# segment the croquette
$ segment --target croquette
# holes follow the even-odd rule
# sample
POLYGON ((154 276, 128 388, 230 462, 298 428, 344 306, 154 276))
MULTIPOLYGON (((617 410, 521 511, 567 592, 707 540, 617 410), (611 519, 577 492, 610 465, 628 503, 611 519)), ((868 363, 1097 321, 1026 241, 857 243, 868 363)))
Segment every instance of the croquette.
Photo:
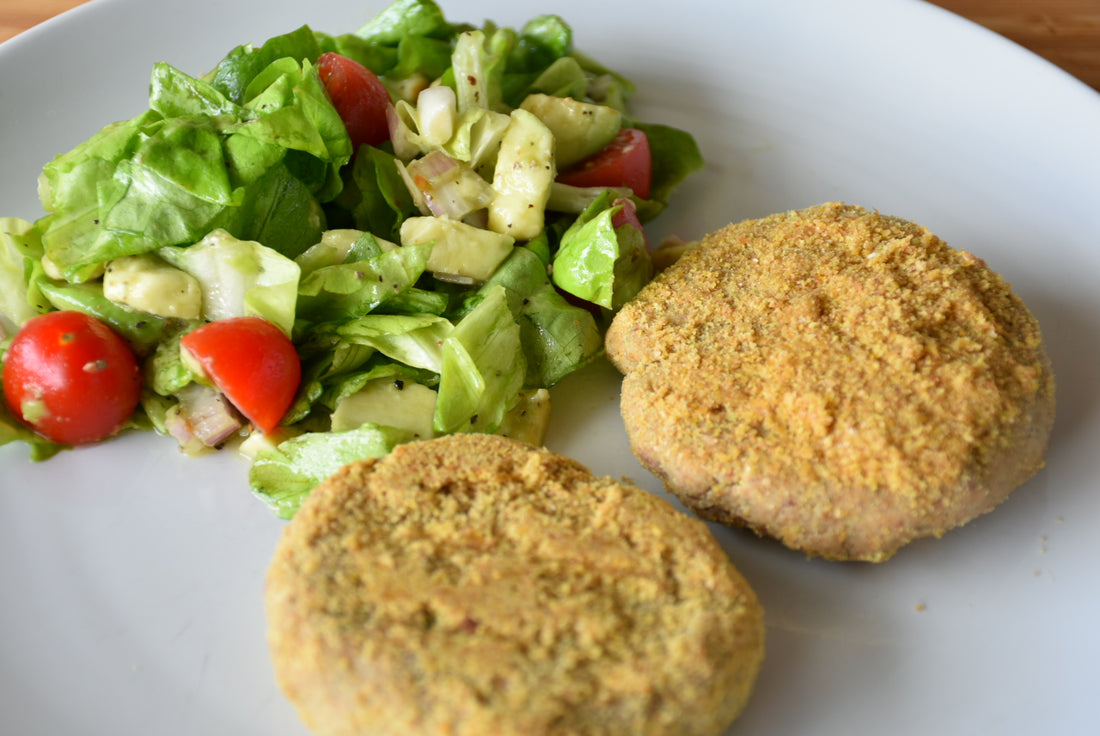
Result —
POLYGON ((1055 381, 1037 321, 1005 280, 972 253, 954 249, 921 225, 856 206, 833 202, 729 225, 709 235, 654 280, 614 318, 606 337, 607 356, 624 375, 620 408, 634 455, 701 518, 754 530, 810 555, 837 560, 885 561, 914 539, 939 536, 994 508, 1043 466, 1054 418, 1055 381))
POLYGON ((758 599, 704 523, 628 483, 595 476, 575 461, 520 441, 469 433, 402 445, 382 459, 353 462, 314 490, 282 534, 265 580, 268 638, 277 682, 311 730, 320 736, 369 733, 373 736, 545 736, 720 735, 741 712, 749 698, 764 656, 763 612, 758 599))

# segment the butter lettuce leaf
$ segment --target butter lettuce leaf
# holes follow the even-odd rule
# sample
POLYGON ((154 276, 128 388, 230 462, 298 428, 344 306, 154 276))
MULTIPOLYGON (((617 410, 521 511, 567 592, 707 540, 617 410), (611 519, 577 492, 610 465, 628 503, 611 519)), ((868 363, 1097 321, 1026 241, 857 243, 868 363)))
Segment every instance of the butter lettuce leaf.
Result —
POLYGON ((430 371, 439 374, 443 368, 443 343, 453 334, 454 327, 449 320, 432 314, 410 315, 395 315, 375 314, 362 317, 340 326, 335 332, 344 340, 369 347, 405 365, 430 371))
POLYGON ((493 287, 505 288, 510 308, 519 326, 522 348, 527 363, 525 381, 526 387, 549 387, 588 363, 602 352, 602 334, 594 316, 589 310, 569 303, 553 285, 547 275, 544 263, 536 252, 526 247, 517 248, 473 298, 482 299, 493 287))
POLYGON ((354 319, 368 314, 388 300, 399 296, 414 285, 424 272, 432 248, 431 244, 414 244, 383 252, 364 261, 336 264, 315 269, 304 277, 300 286, 299 310, 298 314, 301 319, 316 322, 354 319))
MULTIPOLYGON (((322 204, 338 195, 344 185, 339 171, 351 159, 351 141, 309 58, 278 57, 251 74, 242 89, 193 77, 164 63, 155 65, 150 81, 150 108, 133 119, 110 124, 86 141, 44 166, 39 193, 46 215, 38 223, 45 252, 68 280, 84 280, 90 267, 113 258, 193 243, 219 227, 243 239, 256 239, 292 258, 315 242, 326 225, 322 204)), ((248 56, 251 65, 260 57, 248 56)))
POLYGON ((37 243, 32 223, 21 218, 3 217, 0 221, 0 342, 8 335, 12 335, 19 326, 39 312, 30 298, 30 277, 36 263, 41 257, 41 247, 37 243))
POLYGON ((635 295, 652 276, 653 268, 642 232, 629 223, 616 225, 614 219, 616 214, 625 204, 612 202, 612 192, 606 190, 577 219, 563 234, 552 264, 552 278, 554 283, 565 291, 581 299, 614 312, 635 295))
POLYGON ((306 24, 290 32, 270 38, 259 47, 249 44, 242 44, 231 50, 206 77, 209 84, 227 99, 242 106, 247 100, 246 93, 255 78, 276 61, 286 58, 315 60, 322 52, 322 36, 316 33, 306 24))
POLYGON ((254 494, 263 500, 279 518, 290 519, 303 501, 316 486, 346 464, 358 459, 382 457, 399 444, 413 439, 411 431, 366 424, 356 429, 343 432, 312 432, 288 439, 258 454, 249 470, 249 482, 254 494))
POLYGON ((300 268, 296 262, 258 242, 241 240, 222 230, 216 230, 197 243, 186 247, 165 247, 156 252, 168 263, 186 272, 199 281, 203 294, 203 317, 208 320, 247 316, 263 317, 282 329, 288 335, 292 333, 295 321, 300 268))
POLYGON ((507 411, 514 404, 523 385, 526 369, 519 326, 512 314, 504 287, 498 285, 488 290, 481 302, 456 325, 452 333, 443 343, 443 358, 434 426, 438 433, 470 432, 494 432, 498 430, 507 411))

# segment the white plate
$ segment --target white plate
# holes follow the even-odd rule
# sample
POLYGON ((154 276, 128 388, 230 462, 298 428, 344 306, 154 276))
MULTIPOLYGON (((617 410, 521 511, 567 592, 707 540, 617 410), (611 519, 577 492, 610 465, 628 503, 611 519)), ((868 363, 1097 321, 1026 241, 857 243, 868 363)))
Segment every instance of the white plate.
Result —
MULTIPOLYGON (((946 12, 913 0, 732 0, 679 0, 674 11, 655 0, 637 0, 624 10, 586 0, 555 0, 539 4, 455 0, 444 7, 449 19, 520 25, 537 12, 558 12, 575 26, 577 44, 639 83, 636 109, 642 117, 691 129, 710 165, 686 185, 656 229, 692 237, 734 220, 831 200, 846 200, 919 221, 958 247, 973 250, 1006 276, 1042 322, 1059 380, 1059 415, 1046 468, 997 511, 941 539, 915 543, 881 566, 816 562, 740 532, 715 532, 761 595, 768 616, 768 657, 750 706, 731 734, 1078 734, 1094 727, 1100 612, 1100 383, 1096 378, 1100 329, 1100 96, 1034 56, 946 12)), ((186 460, 163 437, 132 436, 33 465, 22 446, 0 448, 0 732, 15 734, 302 735, 295 714, 273 684, 264 638, 261 581, 281 525, 247 490, 245 465, 233 456, 186 460)), ((35 180, 41 165, 113 120, 132 116, 144 107, 149 69, 160 59, 197 74, 211 67, 230 47, 310 24, 321 31, 352 31, 384 5, 384 0, 240 1, 97 0, 0 46, 0 215, 38 216, 35 180)), ((577 457, 600 473, 631 476, 656 493, 659 485, 630 457, 616 410, 617 375, 598 366, 559 391, 551 447, 577 457)))

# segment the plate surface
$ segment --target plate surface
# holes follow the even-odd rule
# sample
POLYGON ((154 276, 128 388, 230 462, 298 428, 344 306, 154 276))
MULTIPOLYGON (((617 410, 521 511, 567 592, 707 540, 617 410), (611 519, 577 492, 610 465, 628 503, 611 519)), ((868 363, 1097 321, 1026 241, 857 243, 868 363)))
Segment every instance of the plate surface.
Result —
MULTIPOLYGON (((714 532, 761 595, 768 617, 768 656, 752 703, 730 734, 964 734, 1083 733, 1092 728, 1100 631, 1094 620, 1100 605, 1100 452, 1100 288, 1100 96, 1047 63, 987 31, 917 0, 732 0, 680 0, 674 13, 654 0, 636 0, 625 13, 604 3, 558 0, 541 5, 457 0, 443 5, 449 19, 519 26, 537 12, 557 12, 574 26, 577 45, 638 83, 638 116, 692 130, 710 166, 687 183, 654 230, 694 238, 731 221, 841 199, 921 222, 952 244, 980 255, 1006 276, 1041 321, 1059 382, 1059 413, 1046 468, 996 511, 942 538, 911 545, 879 566, 814 562, 746 534, 716 527, 714 532)), ((244 461, 230 455, 195 460, 181 457, 166 437, 129 436, 32 465, 23 446, 0 447, 0 731, 13 734, 303 736, 296 714, 273 685, 264 637, 261 581, 282 524, 248 493, 244 461)), ((0 46, 0 214, 37 218, 36 177, 43 164, 111 122, 144 109, 149 70, 158 59, 199 74, 239 42, 257 42, 305 23, 329 32, 352 31, 383 7, 384 0, 271 1, 258 13, 252 0, 96 0, 0 46)), ((657 494, 660 485, 632 459, 617 413, 618 375, 604 363, 573 377, 557 392, 550 446, 605 474, 630 477, 657 494)))

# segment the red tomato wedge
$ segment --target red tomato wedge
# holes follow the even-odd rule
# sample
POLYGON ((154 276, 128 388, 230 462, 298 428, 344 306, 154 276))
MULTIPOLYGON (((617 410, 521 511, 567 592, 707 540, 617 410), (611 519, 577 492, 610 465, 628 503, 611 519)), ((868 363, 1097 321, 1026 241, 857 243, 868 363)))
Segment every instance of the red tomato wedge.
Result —
POLYGON ((316 66, 320 78, 329 96, 346 127, 355 151, 363 144, 377 145, 390 138, 386 111, 391 99, 387 88, 375 74, 357 61, 333 52, 326 52, 319 57, 316 66))
POLYGON ((609 145, 594 155, 559 174, 557 180, 564 184, 581 187, 629 187, 637 197, 644 200, 649 198, 652 180, 653 164, 648 138, 642 130, 631 128, 623 128, 609 145))
POLYGON ((2 372, 3 393, 8 404, 21 420, 47 439, 60 444, 77 445, 95 442, 117 433, 132 415, 141 398, 141 374, 134 354, 125 340, 100 320, 77 311, 55 311, 27 320, 16 335, 4 360, 2 372))
POLYGON ((301 365, 299 356, 291 340, 273 323, 258 317, 238 317, 218 320, 202 326, 181 338, 181 346, 202 370, 213 385, 251 422, 264 433, 270 433, 277 427, 293 402, 301 380, 301 365))

